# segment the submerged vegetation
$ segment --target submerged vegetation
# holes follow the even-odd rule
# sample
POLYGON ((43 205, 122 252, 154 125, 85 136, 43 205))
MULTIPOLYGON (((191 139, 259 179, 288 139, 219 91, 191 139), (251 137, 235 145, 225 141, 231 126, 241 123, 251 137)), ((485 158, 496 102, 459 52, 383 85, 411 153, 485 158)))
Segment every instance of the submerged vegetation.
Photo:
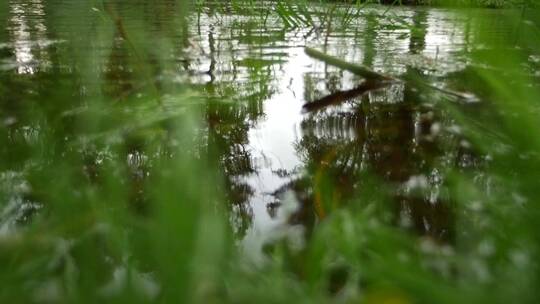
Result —
MULTIPOLYGON (((0 150, 0 303, 93 303, 100 301, 115 303, 227 303, 330 303, 538 303, 540 280, 540 198, 537 185, 540 171, 540 12, 525 2, 515 3, 521 9, 507 10, 382 6, 356 1, 349 3, 299 1, 92 1, 10 0, 0 3, 0 150)), ((481 5, 504 6, 510 1, 484 1, 481 5)))

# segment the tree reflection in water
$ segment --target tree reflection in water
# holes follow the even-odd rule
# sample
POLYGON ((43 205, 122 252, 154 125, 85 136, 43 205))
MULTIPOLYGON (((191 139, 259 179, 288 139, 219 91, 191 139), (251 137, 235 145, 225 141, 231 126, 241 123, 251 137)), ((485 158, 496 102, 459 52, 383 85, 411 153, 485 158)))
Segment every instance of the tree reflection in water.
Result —
MULTIPOLYGON (((1 48, 2 56, 11 59, 15 69, 0 76, 19 92, 7 94, 1 108, 18 122, 9 127, 13 145, 9 157, 23 161, 32 148, 28 140, 32 132, 66 132, 63 137, 76 137, 76 131, 82 128, 75 113, 86 110, 88 105, 78 103, 80 96, 105 98, 119 114, 103 125, 113 128, 125 113, 138 109, 167 108, 167 100, 187 87, 203 94, 207 101, 197 106, 203 114, 203 126, 198 131, 198 154, 205 155, 225 178, 224 189, 236 235, 240 239, 274 221, 285 194, 293 191, 301 207, 290 219, 289 223, 305 225, 308 234, 315 223, 343 204, 362 204, 369 187, 366 175, 370 174, 388 183, 394 212, 390 217, 395 223, 444 241, 452 241, 453 216, 450 206, 453 199, 444 191, 445 172, 459 164, 474 165, 474 157, 458 136, 446 130, 454 124, 442 110, 433 106, 432 95, 416 87, 412 81, 382 87, 303 56, 303 45, 320 46, 327 52, 403 78, 431 82, 445 80, 439 73, 435 77, 419 64, 404 64, 393 57, 422 58, 435 56, 437 60, 460 61, 454 51, 471 38, 450 20, 443 27, 452 31, 452 44, 441 50, 427 36, 441 40, 441 25, 430 22, 430 12, 423 10, 400 10, 401 18, 410 24, 399 29, 387 30, 388 24, 377 10, 367 11, 356 26, 326 31, 284 27, 279 18, 270 16, 223 14, 221 5, 210 4, 188 17, 182 16, 182 4, 172 1, 133 5, 114 3, 95 15, 81 17, 85 24, 64 24, 62 18, 47 18, 43 13, 44 5, 39 0, 24 4, 18 0, 9 3, 9 26, 5 29, 10 45, 1 48), (87 50, 82 50, 93 62, 88 75, 79 74, 80 65, 89 64, 62 47, 61 39, 66 38, 82 42, 81 38, 65 37, 70 32, 61 30, 67 26, 79 27, 79 33, 91 32, 88 26, 97 18, 108 18, 103 30, 87 50), (36 96, 55 95, 55 106, 42 105, 47 119, 36 120, 28 115, 27 106, 37 104, 36 96), (21 6, 35 12, 30 20, 18 12, 21 6), (320 100, 306 109, 308 113, 301 114, 301 104, 320 100), (29 88, 37 81, 40 85, 35 96, 29 88), (133 12, 143 12, 144 19, 131 18, 133 12), (27 78, 11 78, 10 73, 20 74, 27 78)), ((141 213, 147 212, 144 187, 145 179, 157 158, 174 153, 180 144, 167 142, 167 132, 172 132, 171 119, 157 117, 158 132, 152 129, 151 141, 143 132, 122 132, 122 155, 129 164, 132 205, 141 213), (159 142, 158 148, 149 149, 150 142, 159 142)), ((99 181, 99 163, 111 155, 104 145, 89 145, 83 153, 86 173, 95 182, 99 181)), ((88 8, 81 4, 63 8, 76 16, 88 8)), ((152 117, 150 110, 141 117, 152 117)), ((56 151, 66 148, 60 144, 56 151)))
MULTIPOLYGON (((369 173, 391 185, 388 195, 392 201, 394 213, 390 218, 397 224, 442 241, 453 241, 453 228, 452 199, 444 188, 445 172, 472 155, 460 142, 459 136, 444 131, 453 124, 440 109, 435 109, 430 99, 434 96, 419 89, 412 80, 421 79, 429 83, 434 80, 421 68, 389 61, 388 54, 399 52, 400 56, 422 56, 434 47, 425 38, 429 31, 428 12, 420 10, 405 16, 412 22, 406 39, 397 38, 403 33, 391 35, 377 31, 382 26, 380 17, 375 13, 365 15, 364 28, 360 36, 357 31, 345 32, 328 37, 318 36, 298 42, 316 44, 322 42, 326 50, 352 51, 353 59, 382 71, 386 70, 411 81, 380 88, 376 85, 363 83, 353 75, 316 62, 312 63, 303 74, 302 92, 292 92, 308 106, 300 124, 289 123, 291 132, 300 131, 301 135, 292 144, 301 160, 293 171, 274 165, 279 159, 260 161, 249 133, 271 119, 264 110, 264 103, 274 102, 288 88, 279 87, 276 78, 290 76, 281 74, 296 60, 290 49, 295 37, 310 36, 282 31, 281 27, 272 28, 272 20, 265 20, 265 31, 260 31, 262 21, 255 18, 237 18, 217 17, 212 13, 198 15, 198 27, 191 30, 192 37, 205 56, 197 59, 198 65, 190 65, 192 80, 201 85, 210 96, 218 99, 207 106, 209 146, 215 146, 227 181, 228 197, 239 238, 245 235, 249 229, 263 229, 252 224, 253 217, 262 216, 252 211, 257 204, 265 204, 270 217, 275 217, 287 191, 293 191, 302 207, 288 219, 290 223, 304 225, 308 234, 316 222, 342 204, 362 204, 363 192, 372 191, 364 181, 369 173), (272 190, 254 188, 253 178, 258 179, 267 166, 278 181, 272 190), (339 49, 352 36, 363 46, 358 50, 339 49), (223 103, 221 99, 230 99, 235 103, 223 103), (318 99, 319 103, 308 103, 318 99)), ((291 109, 283 108, 283 113, 300 110, 291 105, 291 109)), ((306 67, 297 65, 295 69, 302 70, 306 67)))

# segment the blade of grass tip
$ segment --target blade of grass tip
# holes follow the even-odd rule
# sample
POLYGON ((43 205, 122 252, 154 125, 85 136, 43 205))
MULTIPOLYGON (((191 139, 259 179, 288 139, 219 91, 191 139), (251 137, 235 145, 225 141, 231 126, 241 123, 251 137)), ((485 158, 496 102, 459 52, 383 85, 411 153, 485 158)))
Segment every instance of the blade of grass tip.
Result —
POLYGON ((398 4, 399 0, 394 0, 394 2, 386 8, 381 17, 383 17, 388 13, 391 8, 397 4, 398 4))
POLYGON ((286 28, 291 28, 296 26, 293 19, 292 21, 291 18, 281 2, 278 2, 276 5, 275 10, 276 12, 283 22, 286 28))
POLYGON ((378 73, 369 69, 369 68, 359 65, 347 62, 340 59, 326 54, 309 47, 305 47, 305 53, 309 56, 316 59, 320 60, 326 63, 337 67, 351 72, 354 74, 364 77, 365 79, 376 80, 395 80, 394 78, 389 76, 378 73))
POLYGON ((124 40, 126 41, 132 50, 139 64, 138 66, 142 73, 150 84, 156 97, 156 101, 160 106, 162 103, 160 96, 159 90, 155 82, 149 75, 151 74, 147 64, 143 57, 139 52, 130 38, 125 28, 123 20, 121 16, 117 12, 115 8, 113 8, 111 4, 105 4, 104 7, 105 10, 110 17, 116 29, 124 40))
POLYGON ((300 3, 299 2, 298 7, 299 11, 303 14, 308 24, 308 26, 313 26, 314 24, 314 22, 309 9, 306 3, 304 2, 300 3))
POLYGON ((293 5, 289 2, 287 2, 292 12, 296 19, 300 20, 305 26, 312 26, 313 23, 312 23, 309 12, 306 8, 302 3, 297 3, 293 5))

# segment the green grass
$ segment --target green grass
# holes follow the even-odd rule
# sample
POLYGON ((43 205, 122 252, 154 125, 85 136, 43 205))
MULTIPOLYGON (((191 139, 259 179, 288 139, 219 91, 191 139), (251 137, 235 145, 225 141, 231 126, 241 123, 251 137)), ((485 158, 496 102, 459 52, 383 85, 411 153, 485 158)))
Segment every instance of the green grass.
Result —
MULTIPOLYGON (((487 119, 436 94, 436 106, 450 111, 478 152, 490 159, 481 175, 459 170, 450 171, 446 186, 455 198, 456 234, 455 245, 442 244, 404 232, 392 223, 389 185, 367 173, 363 178, 364 189, 355 203, 337 208, 317 224, 305 247, 296 250, 287 239, 277 241, 267 248, 265 263, 253 265, 240 249, 230 226, 223 173, 217 170, 219 149, 211 130, 203 94, 157 76, 176 69, 170 55, 182 56, 183 49, 175 41, 143 30, 161 15, 172 14, 175 21, 166 28, 172 36, 186 38, 183 29, 187 6, 181 1, 170 7, 168 0, 134 4, 123 19, 98 1, 91 3, 74 2, 66 6, 52 2, 47 5, 47 25, 60 27, 79 17, 88 21, 57 35, 62 42, 51 60, 60 70, 23 76, 0 71, 0 106, 4 112, 0 129, 0 209, 9 211, 0 215, 1 223, 10 226, 9 233, 0 234, 0 303, 52 302, 57 303, 185 303, 329 303, 538 303, 540 237, 538 180, 540 169, 539 111, 540 89, 528 75, 517 79, 512 71, 528 60, 528 51, 540 50, 539 15, 531 10, 516 40, 504 43, 527 50, 520 56, 498 51, 482 59, 510 74, 474 70, 472 87, 481 85, 489 102, 487 119), (122 55, 134 69, 125 72, 135 85, 127 89, 99 67, 112 57, 102 56, 104 48, 122 55), (114 47, 113 36, 123 41, 119 47, 114 47), (12 125, 7 118, 18 117, 12 125)), ((307 2, 283 1, 271 14, 283 22, 284 27, 314 27, 316 17, 308 17, 313 9, 307 2)), ((4 21, 7 2, 0 4, 0 21, 4 21)), ((508 27, 521 20, 509 19, 508 27)), ((0 37, 7 40, 5 30, 0 37)))

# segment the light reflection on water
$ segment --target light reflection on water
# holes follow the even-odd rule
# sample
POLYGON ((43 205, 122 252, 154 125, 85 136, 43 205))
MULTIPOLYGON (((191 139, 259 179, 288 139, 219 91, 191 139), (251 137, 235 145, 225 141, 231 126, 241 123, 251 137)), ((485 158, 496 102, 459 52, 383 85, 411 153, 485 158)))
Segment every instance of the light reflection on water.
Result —
POLYGON ((300 97, 304 93, 303 74, 309 71, 311 61, 301 48, 290 49, 289 61, 282 69, 281 83, 278 87, 283 88, 265 103, 264 110, 265 118, 249 132, 249 144, 252 157, 260 161, 255 162, 260 166, 257 172, 246 177, 248 183, 255 191, 249 203, 252 207, 254 213, 253 228, 245 238, 268 234, 268 228, 272 227, 272 219, 268 212, 267 205, 276 202, 275 193, 282 187, 291 181, 292 176, 280 176, 277 172, 294 172, 300 168, 302 163, 295 150, 295 143, 298 139, 300 131, 299 126, 302 120, 301 110, 304 102, 300 97))
MULTIPOLYGON (((287 221, 279 216, 281 203, 288 197, 304 208, 317 192, 317 178, 323 172, 335 188, 336 205, 348 199, 362 184, 358 171, 370 170, 396 187, 396 200, 403 225, 436 237, 445 238, 452 226, 446 198, 441 198, 442 173, 445 169, 472 158, 469 151, 459 143, 458 135, 449 131, 455 125, 449 118, 435 110, 434 102, 423 92, 405 82, 367 93, 313 113, 302 114, 302 105, 333 93, 354 89, 363 79, 310 58, 304 52, 304 46, 314 47, 348 61, 363 64, 385 74, 406 77, 424 77, 428 81, 445 83, 445 78, 461 72, 470 62, 466 55, 475 39, 474 20, 452 11, 431 9, 397 8, 382 16, 385 9, 374 7, 366 10, 362 17, 346 28, 334 27, 329 34, 326 30, 312 31, 307 28, 285 28, 277 17, 270 15, 263 26, 257 16, 223 14, 210 10, 194 15, 188 29, 189 39, 176 42, 173 50, 167 50, 169 61, 165 67, 156 67, 156 79, 168 78, 173 83, 186 82, 212 100, 205 108, 204 117, 209 138, 218 146, 221 169, 226 176, 233 221, 237 222, 237 233, 248 242, 256 242, 287 221), (418 189, 427 190, 423 197, 407 197, 418 189)), ((31 2, 11 1, 9 6, 8 41, 0 41, 0 48, 9 50, 12 55, 3 61, 2 69, 29 77, 48 72, 56 40, 47 40, 52 32, 66 30, 46 28, 44 0, 36 0, 31 2)), ((107 90, 107 94, 128 95, 137 90, 135 72, 138 68, 121 27, 117 24, 109 40, 95 42, 97 54, 95 69, 103 74, 109 85, 120 88, 107 90)), ((315 210, 311 208, 300 215, 296 223, 308 222, 323 217, 327 210, 315 210)), ((150 158, 136 151, 128 155, 128 161, 142 168, 150 158)), ((149 36, 168 35, 167 31, 153 28, 149 36)), ((165 22, 175 14, 153 21, 155 25, 165 22)))
MULTIPOLYGON (((380 153, 397 156, 401 153, 415 153, 395 146, 406 144, 416 150, 426 131, 421 126, 421 114, 410 116, 411 131, 416 128, 417 136, 412 135, 397 142, 386 139, 379 143, 369 144, 369 139, 380 134, 365 134, 358 124, 362 123, 357 116, 350 116, 358 107, 359 99, 313 114, 302 114, 302 105, 339 90, 350 90, 362 82, 358 77, 310 58, 304 52, 302 46, 315 46, 348 61, 362 63, 386 74, 397 75, 405 74, 412 64, 419 70, 429 70, 434 61, 448 62, 452 69, 443 70, 438 66, 438 75, 456 71, 456 67, 463 67, 463 60, 459 53, 469 38, 465 37, 462 21, 457 22, 453 14, 446 11, 397 9, 394 14, 422 28, 423 32, 419 34, 405 28, 394 30, 380 29, 379 11, 375 10, 353 28, 326 36, 321 34, 306 35, 307 31, 284 31, 279 27, 269 27, 266 32, 254 32, 247 21, 242 27, 237 25, 243 18, 219 17, 219 22, 208 16, 199 16, 202 25, 193 31, 193 40, 205 55, 197 57, 197 65, 192 65, 192 81, 212 84, 214 92, 219 96, 221 87, 229 84, 240 88, 230 98, 242 104, 244 94, 255 94, 258 86, 245 90, 243 83, 251 84, 263 75, 271 75, 265 84, 270 87, 265 89, 268 94, 261 96, 262 108, 256 115, 247 118, 250 126, 246 141, 242 143, 250 156, 253 172, 239 172, 234 181, 248 186, 251 190, 246 202, 250 208, 253 218, 245 237, 247 243, 259 243, 284 220, 274 216, 270 206, 278 206, 283 198, 283 192, 309 172, 308 166, 313 160, 302 151, 307 139, 313 137, 328 144, 338 146, 347 145, 346 151, 353 151, 355 146, 361 146, 357 153, 373 155, 362 157, 362 164, 370 163, 396 172, 381 172, 389 176, 403 176, 399 172, 403 164, 393 164, 394 160, 377 160, 380 153), (262 66, 252 67, 233 65, 251 58, 271 60, 262 66), (280 60, 272 64, 276 52, 280 60), (381 144, 382 152, 377 152, 381 144), (252 43, 265 40, 265 43, 252 43)), ((404 84, 395 84, 384 90, 372 91, 363 98, 373 105, 392 106, 399 110, 406 101, 404 84)), ((373 132, 388 132, 378 122, 374 122, 373 132)), ((420 220, 426 231, 430 229, 429 219, 423 215, 420 220)), ((411 181, 405 176, 394 181, 406 183, 411 181)), ((412 212, 406 205, 402 212, 406 216, 412 212)), ((406 156, 400 155, 404 162, 410 162, 406 156)), ((354 163, 353 168, 360 168, 360 163, 354 163)), ((430 193, 430 201, 438 201, 430 193)))
MULTIPOLYGON (((47 28, 44 22, 45 13, 44 8, 44 3, 40 0, 22 3, 14 2, 10 6, 10 17, 8 23, 8 29, 12 36, 12 42, 15 59, 13 65, 19 74, 34 74, 38 66, 45 66, 50 65, 46 48, 51 44, 56 42, 47 39, 47 28)), ((9 64, 4 65, 9 67, 9 64)))

